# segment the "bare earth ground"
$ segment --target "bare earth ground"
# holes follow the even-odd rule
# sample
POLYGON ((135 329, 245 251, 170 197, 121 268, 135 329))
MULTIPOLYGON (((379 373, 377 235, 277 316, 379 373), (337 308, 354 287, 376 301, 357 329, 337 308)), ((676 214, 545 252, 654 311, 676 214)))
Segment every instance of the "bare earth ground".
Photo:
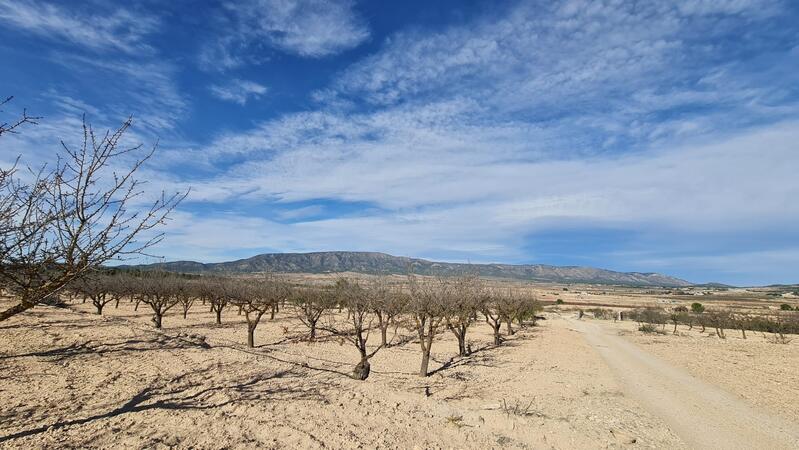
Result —
MULTIPOLYGON (((130 304, 123 302, 118 311, 107 305, 105 318, 92 315, 90 305, 72 305, 73 310, 41 307, 0 324, 0 448, 129 447, 232 448, 374 448, 378 447, 423 448, 689 448, 697 442, 656 405, 648 404, 597 348, 582 326, 600 326, 601 332, 631 345, 665 366, 723 391, 767 421, 799 423, 798 342, 787 345, 770 344, 761 337, 713 339, 692 332, 683 336, 645 336, 633 331, 636 324, 595 321, 575 325, 573 320, 552 314, 537 327, 523 330, 498 349, 491 346, 490 330, 484 323, 471 329, 474 353, 469 359, 453 358, 458 347, 448 331, 433 344, 435 374, 425 379, 416 376, 420 357, 418 341, 383 350, 372 361, 372 376, 363 383, 344 376, 358 360, 355 348, 332 341, 309 343, 300 340, 306 331, 287 311, 258 327, 255 350, 246 349, 246 326, 234 309, 225 311, 222 326, 213 325, 213 315, 197 304, 185 321, 175 310, 165 318, 163 333, 152 329, 145 304, 135 313, 130 304), (210 348, 204 348, 188 333, 206 336, 210 348), (504 412, 502 404, 517 410, 517 414, 504 412)), ((735 415, 740 409, 709 411, 709 413, 735 415)))
POLYGON ((612 327, 626 339, 636 344, 643 350, 676 367, 682 368, 695 377, 720 387, 762 410, 793 423, 795 427, 799 422, 799 337, 791 335, 792 341, 788 344, 774 344, 772 336, 748 331, 746 340, 742 339, 740 331, 727 330, 727 340, 718 339, 709 328, 703 335, 696 326, 690 332, 686 326, 679 326, 677 335, 671 335, 673 327, 665 326, 666 335, 650 336, 634 331, 637 324, 604 322, 612 327))
POLYGON ((476 326, 472 337, 475 354, 467 359, 452 359, 457 343, 446 333, 432 346, 436 362, 430 368, 446 367, 424 380, 415 375, 419 361, 418 342, 383 350, 372 360, 373 375, 363 383, 343 376, 357 360, 354 348, 334 342, 290 342, 306 332, 286 315, 258 327, 257 348, 251 352, 238 343, 245 342, 245 326, 234 310, 226 311, 222 326, 212 326, 212 315, 197 306, 186 322, 175 313, 165 318, 163 334, 152 329, 144 306, 134 315, 131 305, 123 303, 117 312, 109 305, 106 318, 88 314, 88 304, 73 307, 79 312, 43 307, 0 324, 0 405, 0 445, 9 448, 70 447, 120 447, 243 448, 247 447, 420 448, 619 448, 629 446, 684 448, 684 444, 661 422, 624 395, 603 360, 561 319, 543 321, 539 327, 520 332, 502 347, 492 349, 488 326, 476 326), (206 334, 211 348, 205 349, 177 335, 182 332, 206 334), (520 414, 506 414, 500 407, 504 401, 511 408, 519 406, 520 414), (432 396, 423 395, 428 386, 432 396))
MULTIPOLYGON (((572 325, 600 352, 621 381, 625 392, 667 423, 682 438, 695 448, 749 449, 753 448, 786 449, 799 448, 799 434, 794 424, 754 408, 733 394, 693 376, 686 371, 652 355, 633 343, 620 337, 617 330, 602 324, 571 320, 572 325)), ((756 385, 746 388, 747 393, 757 389, 756 385)))

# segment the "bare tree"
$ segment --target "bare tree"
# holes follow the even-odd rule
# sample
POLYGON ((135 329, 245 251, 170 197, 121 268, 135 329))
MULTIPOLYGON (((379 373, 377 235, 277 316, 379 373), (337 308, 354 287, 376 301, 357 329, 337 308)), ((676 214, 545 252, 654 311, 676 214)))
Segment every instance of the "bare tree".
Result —
POLYGON ((172 275, 158 272, 139 279, 142 302, 150 306, 153 312, 153 316, 152 320, 155 328, 159 329, 162 328, 162 319, 166 312, 178 304, 177 294, 179 279, 172 275))
MULTIPOLYGON (((13 167, 1 170, 0 181, 0 283, 10 289, 19 299, 19 303, 0 313, 0 322, 33 307, 38 303, 63 289, 69 282, 110 260, 144 253, 163 238, 163 233, 148 233, 166 221, 169 215, 186 194, 162 195, 143 209, 137 206, 143 194, 142 182, 136 178, 137 172, 154 153, 156 147, 142 152, 142 146, 122 147, 121 140, 133 122, 129 118, 115 131, 97 135, 89 124, 84 121, 82 146, 74 149, 64 144, 51 169, 30 170, 32 181, 22 181, 13 167), (121 169, 117 164, 127 162, 128 166, 121 169)), ((15 129, 18 125, 3 125, 3 134, 15 129)))
MULTIPOLYGON (((26 124, 31 124, 35 125, 41 117, 35 117, 27 115, 27 110, 23 110, 20 116, 16 118, 11 122, 0 122, 0 136, 7 133, 15 133, 17 128, 26 124)), ((12 101, 14 97, 10 96, 0 102, 0 108, 12 101)))
POLYGON ((178 302, 181 306, 182 310, 183 320, 187 319, 188 312, 191 308, 198 297, 199 286, 197 282, 186 280, 178 280, 175 294, 178 302))
POLYGON ((335 336, 341 337, 355 346, 359 353, 360 360, 351 373, 351 377, 358 380, 366 380, 370 373, 370 359, 384 346, 383 342, 370 352, 368 348, 368 341, 374 318, 375 304, 376 300, 372 295, 372 291, 363 287, 356 282, 340 278, 335 285, 335 292, 337 303, 347 310, 347 321, 339 321, 333 314, 329 315, 327 323, 323 324, 323 329, 335 336))
POLYGON ((731 315, 729 311, 715 309, 710 311, 705 312, 704 315, 707 319, 710 325, 714 327, 717 336, 722 339, 726 339, 725 328, 728 328, 731 321, 731 315))
POLYGON ((292 298, 296 306, 297 316, 302 323, 309 328, 309 340, 313 341, 316 339, 318 324, 324 312, 329 309, 334 308, 337 300, 335 290, 328 288, 321 288, 308 287, 295 289, 293 292, 292 298))
POLYGON ((501 332, 500 332, 503 319, 502 311, 498 307, 501 301, 502 294, 495 289, 485 294, 481 302, 481 309, 487 323, 493 329, 493 342, 495 346, 501 345, 502 341, 501 332))
POLYGON ((278 303, 289 295, 290 291, 290 287, 287 283, 273 275, 269 274, 262 279, 241 284, 236 294, 236 298, 235 302, 243 309, 247 323, 247 330, 248 334, 247 343, 248 347, 254 347, 255 341, 255 332, 263 315, 267 312, 272 310, 274 305, 278 303))
POLYGON ((216 320, 216 324, 221 324, 222 322, 221 318, 223 310, 227 307, 230 302, 235 299, 237 294, 236 290, 236 286, 231 279, 223 278, 208 279, 204 287, 208 291, 211 307, 211 311, 215 313, 216 320))
POLYGON ((73 289, 81 295, 91 300, 92 303, 96 309, 96 314, 101 316, 104 306, 117 298, 113 297, 114 286, 113 288, 111 277, 105 274, 96 271, 88 274, 70 285, 73 289))
POLYGON ((467 331, 476 318, 476 314, 481 305, 480 304, 482 297, 482 287, 479 282, 477 275, 467 275, 454 280, 451 284, 451 289, 447 290, 448 297, 443 303, 445 315, 445 320, 446 326, 455 336, 458 342, 459 352, 459 356, 468 356, 471 352, 466 339, 467 331))
POLYGON ((414 321, 414 329, 418 334, 422 355, 419 375, 425 378, 429 374, 428 369, 432 344, 437 333, 445 318, 444 303, 449 296, 449 281, 442 277, 437 278, 434 282, 425 282, 412 274, 408 275, 411 294, 408 309, 414 321))
POLYGON ((533 294, 522 291, 516 291, 513 293, 514 299, 513 318, 516 320, 520 327, 524 327, 529 323, 534 326, 536 324, 537 316, 543 309, 543 307, 533 294))
POLYGON ((396 318, 405 311, 408 300, 406 295, 402 293, 398 287, 392 286, 387 277, 381 276, 372 281, 368 287, 370 295, 373 300, 373 311, 378 321, 377 325, 381 333, 381 346, 386 347, 391 345, 387 337, 389 327, 394 324, 396 333, 396 318))
POLYGON ((130 295, 130 286, 132 286, 131 276, 126 273, 114 273, 109 279, 109 294, 112 298, 115 304, 115 309, 118 309, 120 301, 123 297, 130 295))
POLYGON ((733 322, 737 328, 741 331, 743 339, 747 339, 746 333, 746 329, 751 326, 751 318, 744 314, 737 314, 731 317, 732 322, 733 322))

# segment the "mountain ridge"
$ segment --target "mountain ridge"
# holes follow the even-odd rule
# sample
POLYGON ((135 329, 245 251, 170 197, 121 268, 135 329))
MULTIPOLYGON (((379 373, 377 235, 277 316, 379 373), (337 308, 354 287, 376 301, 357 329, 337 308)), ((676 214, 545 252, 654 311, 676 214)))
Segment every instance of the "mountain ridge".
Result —
POLYGON ((173 272, 209 274, 214 273, 238 274, 264 272, 289 273, 322 273, 355 272, 369 274, 405 274, 411 266, 418 275, 456 275, 475 270, 482 276, 542 282, 608 284, 643 286, 686 287, 695 284, 678 278, 653 272, 620 272, 598 268, 578 266, 557 266, 541 264, 506 264, 500 263, 478 264, 440 262, 376 252, 329 251, 325 252, 293 253, 268 253, 237 260, 217 263, 202 263, 194 261, 178 261, 152 264, 119 266, 121 268, 134 268, 148 270, 158 269, 173 272))

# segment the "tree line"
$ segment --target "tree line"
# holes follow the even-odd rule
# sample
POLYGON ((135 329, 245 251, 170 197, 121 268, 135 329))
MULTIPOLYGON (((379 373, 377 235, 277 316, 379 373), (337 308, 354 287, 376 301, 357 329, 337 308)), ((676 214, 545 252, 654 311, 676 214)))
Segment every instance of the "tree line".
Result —
POLYGON ((695 328, 704 333, 709 328, 719 338, 726 339, 728 330, 736 330, 741 332, 742 338, 747 339, 747 332, 771 333, 777 342, 786 343, 791 340, 785 335, 794 334, 799 334, 799 314, 793 311, 781 311, 770 314, 758 314, 733 311, 728 309, 720 308, 707 309, 702 303, 695 302, 690 307, 678 306, 670 310, 666 310, 659 308, 641 308, 633 310, 627 313, 627 317, 638 322, 640 331, 653 332, 659 328, 663 330, 668 325, 672 326, 672 333, 676 334, 678 325, 687 326, 689 331, 695 328))
POLYGON ((272 273, 254 278, 239 278, 212 276, 193 277, 159 272, 138 273, 97 271, 73 281, 66 288, 65 295, 71 299, 91 303, 99 315, 109 303, 118 307, 123 298, 137 310, 141 304, 149 308, 154 328, 161 328, 167 311, 178 309, 185 320, 192 307, 203 307, 214 313, 214 321, 221 325, 224 312, 233 310, 244 316, 247 330, 247 346, 255 347, 256 331, 264 316, 274 319, 280 312, 298 320, 307 328, 306 340, 315 341, 322 336, 339 338, 352 345, 358 353, 359 361, 350 376, 364 381, 370 374, 370 359, 382 349, 396 344, 399 328, 411 330, 419 342, 421 354, 419 375, 427 377, 432 346, 442 332, 451 332, 457 340, 459 356, 468 356, 473 351, 467 334, 474 324, 484 321, 493 329, 493 345, 501 345, 507 336, 516 333, 513 328, 534 325, 541 307, 535 296, 515 290, 488 288, 475 274, 456 277, 422 278, 410 274, 403 283, 394 282, 387 277, 378 277, 364 281, 341 278, 331 285, 313 286, 294 283, 272 273))

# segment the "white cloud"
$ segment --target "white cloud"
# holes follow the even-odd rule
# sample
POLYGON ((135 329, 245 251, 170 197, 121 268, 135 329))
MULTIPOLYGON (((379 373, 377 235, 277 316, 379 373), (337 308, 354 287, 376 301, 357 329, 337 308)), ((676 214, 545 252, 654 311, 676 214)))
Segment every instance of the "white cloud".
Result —
MULTIPOLYGON (((483 259, 512 260, 536 258, 527 241, 530 234, 574 226, 691 234, 721 231, 746 235, 788 229, 799 217, 794 199, 799 193, 791 168, 799 166, 794 144, 799 137, 799 105, 787 93, 796 75, 785 72, 792 59, 782 56, 755 73, 737 51, 727 56, 719 45, 709 47, 698 32, 713 18, 712 39, 736 32, 737 26, 774 15, 770 2, 736 2, 683 9, 664 2, 638 4, 579 2, 513 7, 506 17, 449 27, 442 31, 414 30, 391 37, 380 51, 343 71, 333 85, 317 94, 320 110, 286 115, 261 124, 248 132, 223 135, 191 155, 193 161, 237 162, 214 177, 192 180, 195 200, 219 205, 233 201, 263 205, 260 216, 232 215, 223 218, 192 217, 191 222, 217 229, 243 224, 243 249, 293 251, 332 249, 375 250, 418 256, 452 253, 483 259), (319 199, 375 205, 359 214, 336 218, 334 207, 325 218, 284 224, 269 220, 271 202, 301 202, 319 199)), ((205 241, 209 230, 195 233, 188 224, 173 252, 189 258, 195 245, 216 259, 224 259, 224 244, 205 241)))
POLYGON ((212 85, 210 88, 211 93, 219 99, 245 105, 249 99, 258 99, 267 92, 267 88, 264 86, 252 81, 238 79, 234 79, 223 85, 212 85))
POLYGON ((791 84, 747 86, 743 82, 749 69, 746 65, 731 64, 725 68, 739 75, 737 81, 725 76, 722 86, 701 86, 696 82, 714 69, 724 68, 726 52, 733 54, 763 43, 755 39, 733 40, 742 27, 768 26, 758 22, 778 13, 773 1, 694 2, 683 7, 667 2, 593 2, 578 0, 565 2, 532 3, 523 2, 498 19, 494 17, 434 30, 418 29, 402 32, 388 39, 381 51, 357 63, 342 73, 332 87, 316 93, 324 104, 344 98, 358 104, 385 106, 426 98, 438 100, 459 96, 475 99, 496 120, 523 117, 544 121, 588 117, 610 123, 620 130, 628 130, 633 120, 651 120, 651 114, 675 108, 702 105, 707 98, 752 108, 771 103, 769 96, 791 84), (648 90, 654 94, 646 99, 650 102, 638 104, 633 94, 648 90))
POLYGON ((202 68, 223 70, 241 66, 247 63, 264 62, 263 48, 270 47, 289 54, 307 58, 319 58, 334 55, 358 46, 370 37, 370 32, 364 19, 357 13, 351 0, 249 0, 226 4, 233 17, 217 19, 226 32, 204 47, 200 55, 200 63, 202 68))
MULTIPOLYGON (((215 242, 206 228, 237 227, 243 248, 300 251, 323 249, 379 250, 408 255, 430 255, 443 250, 498 260, 535 257, 522 249, 529 234, 570 226, 603 227, 661 232, 704 233, 719 231, 748 234, 790 228, 799 218, 799 206, 791 200, 799 195, 799 184, 794 181, 793 168, 799 166, 794 144, 799 138, 799 122, 789 122, 741 133, 735 137, 707 139, 677 148, 668 147, 645 153, 583 159, 523 161, 508 159, 507 148, 490 147, 491 142, 471 142, 459 152, 443 147, 434 155, 428 148, 410 144, 420 152, 396 145, 408 136, 400 135, 397 141, 371 143, 355 140, 332 147, 328 142, 276 155, 271 163, 248 163, 220 177, 197 184, 194 199, 228 204, 235 195, 238 201, 280 200, 295 201, 329 198, 373 204, 378 207, 355 216, 282 224, 264 218, 233 215, 222 218, 197 216, 173 228, 180 238, 169 242, 170 254, 193 257, 195 247, 222 258, 226 241, 215 242)), ((269 206, 262 207, 267 218, 269 206)))
MULTIPOLYGON (((247 131, 220 135, 208 145, 167 149, 166 160, 182 162, 179 174, 151 168, 148 176, 159 186, 194 186, 191 201, 216 210, 213 215, 183 213, 170 228, 170 237, 162 253, 174 257, 213 260, 227 259, 232 248, 242 251, 373 250, 431 258, 441 251, 492 260, 533 259, 526 241, 529 234, 569 226, 601 227, 658 232, 707 233, 716 230, 747 234, 789 229, 799 218, 793 169, 799 165, 794 143, 799 139, 799 108, 795 96, 797 50, 788 51, 761 26, 777 12, 778 2, 749 0, 695 1, 677 4, 573 1, 515 4, 506 14, 432 30, 417 28, 391 36, 377 52, 342 71, 332 84, 314 94, 320 109, 278 116, 247 131), (369 209, 338 215, 336 207, 307 206, 285 211, 292 202, 312 203, 320 199, 369 205, 369 209), (227 204, 255 206, 253 214, 217 212, 227 204), (733 40, 744 26, 753 39, 733 40), (751 64, 751 55, 774 59, 751 64)), ((304 57, 324 57, 355 47, 370 37, 351 2, 253 0, 244 5, 227 5, 236 14, 226 34, 206 49, 207 62, 224 69, 253 62, 253 51, 269 47, 304 57)), ((189 107, 175 86, 172 66, 162 62, 140 65, 69 57, 64 63, 75 69, 112 73, 109 92, 132 92, 130 101, 114 100, 116 109, 142 113, 156 127, 169 128, 189 107)), ((243 79, 210 87, 216 97, 241 104, 265 94, 266 87, 243 79)), ((66 97, 58 100, 67 109, 88 108, 66 97)), ((658 267, 654 259, 638 258, 644 266, 658 267)))
POLYGON ((74 5, 68 8, 51 3, 22 0, 0 0, 0 23, 4 23, 53 40, 66 39, 74 44, 96 50, 118 50, 128 53, 136 53, 152 50, 144 41, 145 37, 157 30, 160 22, 157 18, 147 15, 133 12, 116 6, 111 14, 94 14, 83 11, 74 5))
POLYGON ((178 120, 185 115, 189 107, 188 100, 178 87, 174 77, 178 68, 169 62, 158 60, 140 61, 134 60, 106 58, 101 59, 62 54, 53 59, 77 76, 97 80, 97 87, 101 88, 104 109, 112 112, 117 118, 132 115, 136 117, 140 127, 146 128, 155 135, 174 128, 178 120))
POLYGON ((306 57, 320 57, 338 53, 357 46, 369 37, 369 31, 363 21, 353 10, 354 4, 349 0, 258 0, 243 5, 238 3, 235 8, 243 19, 245 26, 252 27, 249 32, 266 38, 274 46, 284 51, 306 57))

